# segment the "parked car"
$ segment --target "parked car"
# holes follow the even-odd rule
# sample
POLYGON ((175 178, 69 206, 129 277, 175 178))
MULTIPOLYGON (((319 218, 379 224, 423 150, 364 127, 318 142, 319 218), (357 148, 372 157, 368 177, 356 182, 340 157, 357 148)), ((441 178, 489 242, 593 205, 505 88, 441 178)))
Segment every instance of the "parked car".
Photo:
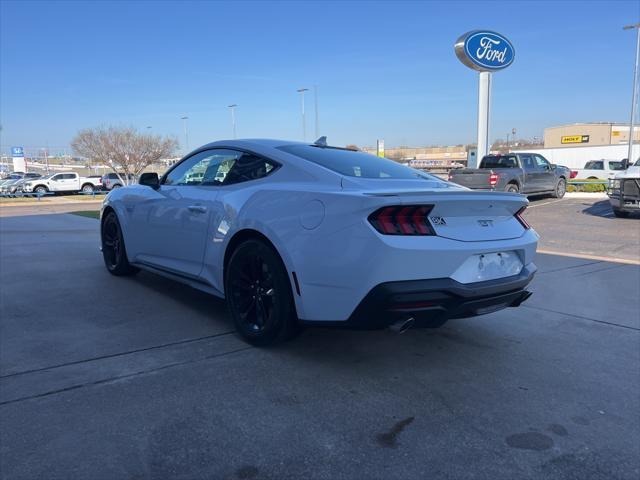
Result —
POLYGON ((608 194, 610 203, 615 216, 624 218, 629 216, 631 212, 640 212, 640 158, 634 164, 625 171, 617 173, 614 178, 609 180, 608 194))
POLYGON ((11 173, 0 180, 0 187, 6 183, 21 179, 24 175, 24 173, 11 173))
POLYGON ((521 216, 528 202, 519 194, 472 191, 423 172, 363 152, 328 146, 323 138, 312 144, 270 140, 241 140, 214 142, 198 149, 174 165, 161 179, 154 173, 144 173, 138 183, 109 193, 101 210, 101 244, 105 266, 112 275, 133 275, 143 268, 226 299, 238 332, 251 344, 264 345, 291 337, 302 324, 379 328, 389 326, 400 332, 412 326, 438 327, 449 318, 474 316, 520 305, 531 294, 525 289, 536 271, 534 259, 538 236, 521 216), (229 172, 219 181, 219 171, 229 172))
POLYGON ((67 172, 63 173, 56 173, 37 179, 28 181, 23 184, 23 192, 34 192, 42 194, 49 192, 64 192, 68 193, 79 192, 90 193, 102 187, 102 183, 100 178, 92 177, 82 177, 78 174, 74 172, 67 172))
POLYGON ((614 177, 617 172, 625 170, 626 166, 624 161, 610 160, 606 160, 598 160, 588 161, 585 165, 584 169, 579 169, 571 172, 571 178, 586 179, 596 179, 607 180, 614 177))
MULTIPOLYGON (((102 184, 106 190, 110 190, 122 187, 123 185, 123 181, 128 177, 124 173, 118 174, 114 172, 110 172, 102 176, 102 184)), ((129 183, 133 183, 135 180, 135 176, 128 174, 129 183)))
POLYGON ((550 194, 557 198, 562 198, 566 192, 567 181, 570 177, 570 172, 568 168, 551 164, 541 155, 534 153, 511 153, 507 154, 488 155, 483 157, 477 169, 464 168, 450 171, 449 176, 449 181, 476 190, 503 191, 528 195, 550 194))
POLYGON ((17 179, 11 182, 3 183, 0 187, 0 191, 3 193, 13 194, 17 193, 22 192, 24 183, 30 180, 38 179, 42 177, 42 175, 38 173, 30 173, 25 174, 23 178, 17 179))

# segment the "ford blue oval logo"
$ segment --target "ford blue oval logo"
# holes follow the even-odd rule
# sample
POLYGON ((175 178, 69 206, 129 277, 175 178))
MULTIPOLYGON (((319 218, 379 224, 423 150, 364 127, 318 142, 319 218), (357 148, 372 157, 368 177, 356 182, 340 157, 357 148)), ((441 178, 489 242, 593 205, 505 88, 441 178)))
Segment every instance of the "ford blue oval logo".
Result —
POLYGON ((459 38, 455 45, 456 54, 462 63, 471 68, 480 71, 495 71, 506 68, 514 61, 515 55, 515 51, 513 46, 509 40, 497 32, 477 30, 466 33, 459 38))

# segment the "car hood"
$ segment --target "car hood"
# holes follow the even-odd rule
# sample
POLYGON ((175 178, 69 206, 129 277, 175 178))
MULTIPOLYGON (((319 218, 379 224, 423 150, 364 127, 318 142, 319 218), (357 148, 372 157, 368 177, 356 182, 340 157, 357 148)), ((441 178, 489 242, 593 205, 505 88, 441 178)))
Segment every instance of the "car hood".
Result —
POLYGON ((630 167, 626 170, 619 173, 615 175, 614 179, 635 178, 640 178, 640 167, 633 166, 631 167, 630 167))

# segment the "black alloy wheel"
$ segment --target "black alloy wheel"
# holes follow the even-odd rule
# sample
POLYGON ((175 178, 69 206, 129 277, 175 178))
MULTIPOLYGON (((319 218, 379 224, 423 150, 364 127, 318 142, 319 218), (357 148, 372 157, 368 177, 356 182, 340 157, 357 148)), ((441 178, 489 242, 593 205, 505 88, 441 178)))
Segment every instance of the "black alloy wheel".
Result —
POLYGON ((119 222, 115 213, 111 211, 106 216, 102 224, 101 234, 103 258, 107 269, 112 275, 121 276, 132 275, 140 271, 135 267, 131 266, 128 260, 125 247, 124 240, 119 222))
POLYGON ((288 274, 281 259, 271 246, 260 240, 253 239, 244 242, 237 247, 232 256, 227 267, 225 283, 226 298, 237 330, 246 341, 257 346, 264 346, 291 338, 298 330, 295 308, 288 274))

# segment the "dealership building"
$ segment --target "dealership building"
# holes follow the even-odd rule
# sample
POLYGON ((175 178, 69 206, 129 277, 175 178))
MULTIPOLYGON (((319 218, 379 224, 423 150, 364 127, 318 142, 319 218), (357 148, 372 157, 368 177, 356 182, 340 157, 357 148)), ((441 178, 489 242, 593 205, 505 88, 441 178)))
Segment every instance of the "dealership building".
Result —
MULTIPOLYGON (((579 123, 546 128, 544 132, 544 149, 511 149, 512 152, 524 151, 541 154, 552 163, 575 169, 584 168, 587 161, 604 159, 615 160, 621 160, 628 157, 629 124, 613 123, 579 123)), ((634 128, 634 137, 635 145, 631 159, 633 163, 640 155, 640 149, 638 143, 640 139, 640 128, 634 128)))
MULTIPOLYGON (((629 138, 629 125, 616 123, 577 123, 546 128, 544 131, 544 148, 563 148, 597 146, 628 144, 629 138)), ((640 130, 635 128, 635 141, 640 140, 640 130)))

